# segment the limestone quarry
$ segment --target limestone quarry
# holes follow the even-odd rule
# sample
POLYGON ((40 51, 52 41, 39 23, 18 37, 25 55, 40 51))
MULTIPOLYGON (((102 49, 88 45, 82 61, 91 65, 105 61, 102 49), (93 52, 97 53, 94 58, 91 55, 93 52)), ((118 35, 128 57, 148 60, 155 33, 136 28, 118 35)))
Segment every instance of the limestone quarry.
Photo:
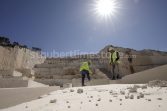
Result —
POLYGON ((107 50, 110 47, 112 47, 119 52, 121 64, 120 62, 119 67, 119 74, 120 78, 126 77, 128 75, 143 71, 149 69, 159 66, 167 64, 167 53, 159 51, 151 50, 147 50, 137 51, 133 49, 117 47, 111 45, 107 46, 101 50, 97 54, 79 55, 68 57, 53 57, 51 58, 43 56, 40 51, 34 51, 34 50, 16 45, 14 47, 1 45, 0 48, 0 77, 1 81, 0 87, 27 87, 29 79, 42 83, 46 85, 55 86, 59 86, 63 87, 67 84, 72 84, 72 86, 80 86, 80 80, 81 76, 79 70, 81 62, 91 60, 92 64, 91 66, 93 73, 91 76, 93 80, 86 85, 101 85, 108 84, 114 82, 110 80, 111 71, 111 67, 109 64, 109 56, 107 50), (5 81, 8 80, 8 82, 5 81))
POLYGON ((167 75, 166 76, 167 68, 167 52, 158 51, 152 50, 143 50, 139 51, 132 49, 127 48, 117 47, 110 45, 107 46, 101 50, 96 54, 79 55, 64 57, 50 57, 44 56, 39 48, 27 48, 26 46, 22 46, 17 43, 5 43, 1 41, 0 50, 0 109, 3 111, 52 111, 84 111, 86 110, 91 111, 95 109, 99 111, 103 110, 108 111, 112 108, 112 109, 120 111, 132 111, 141 109, 141 106, 149 111, 156 110, 162 111, 166 111, 167 75), (120 55, 120 59, 119 70, 117 68, 116 72, 120 75, 118 80, 111 80, 111 66, 109 63, 109 55, 107 51, 109 47, 111 47, 118 51, 120 55), (83 61, 91 61, 91 69, 93 73, 91 75, 91 81, 86 81, 86 87, 81 87, 81 75, 79 71, 80 66, 83 61))

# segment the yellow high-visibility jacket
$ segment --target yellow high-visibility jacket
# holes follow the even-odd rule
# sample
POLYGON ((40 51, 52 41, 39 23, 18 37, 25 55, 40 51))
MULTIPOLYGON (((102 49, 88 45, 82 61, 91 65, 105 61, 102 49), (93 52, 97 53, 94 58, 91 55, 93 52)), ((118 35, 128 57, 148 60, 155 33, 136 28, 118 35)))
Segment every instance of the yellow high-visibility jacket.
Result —
POLYGON ((118 63, 120 62, 115 60, 118 58, 117 55, 118 57, 117 53, 119 52, 115 51, 112 53, 110 51, 110 58, 109 62, 110 64, 113 63, 118 63))
POLYGON ((89 66, 88 62, 83 62, 81 66, 80 67, 80 71, 85 70, 89 71, 90 74, 92 74, 92 73, 89 66))

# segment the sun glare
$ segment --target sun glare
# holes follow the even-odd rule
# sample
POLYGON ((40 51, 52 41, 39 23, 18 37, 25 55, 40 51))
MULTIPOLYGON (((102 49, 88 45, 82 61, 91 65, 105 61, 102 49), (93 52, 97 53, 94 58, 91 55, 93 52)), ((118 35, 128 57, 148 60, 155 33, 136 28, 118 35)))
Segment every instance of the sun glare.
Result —
POLYGON ((115 15, 120 7, 119 6, 118 0, 96 0, 95 3, 95 10, 96 14, 97 14, 102 17, 105 18, 111 18, 109 17, 115 16, 115 15))

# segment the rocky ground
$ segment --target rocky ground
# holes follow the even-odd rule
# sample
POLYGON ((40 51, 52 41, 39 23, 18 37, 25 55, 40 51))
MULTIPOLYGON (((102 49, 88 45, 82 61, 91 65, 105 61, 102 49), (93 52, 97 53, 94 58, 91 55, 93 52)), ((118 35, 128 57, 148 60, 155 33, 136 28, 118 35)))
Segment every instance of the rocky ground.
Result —
POLYGON ((39 98, 33 101, 24 103, 16 106, 5 109, 0 110, 3 111, 93 111, 91 110, 100 111, 112 111, 110 110, 119 111, 139 111, 143 110, 148 111, 166 111, 167 107, 167 82, 163 81, 155 80, 157 81, 152 81, 147 84, 141 84, 137 85, 129 84, 115 84, 111 85, 95 86, 81 87, 69 88, 62 90, 55 91, 39 97, 39 98))

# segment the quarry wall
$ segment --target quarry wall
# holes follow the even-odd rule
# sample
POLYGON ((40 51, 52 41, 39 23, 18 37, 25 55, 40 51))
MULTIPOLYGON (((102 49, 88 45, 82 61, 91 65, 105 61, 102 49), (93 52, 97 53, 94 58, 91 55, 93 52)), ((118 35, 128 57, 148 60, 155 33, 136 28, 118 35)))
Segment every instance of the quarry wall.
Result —
POLYGON ((19 70, 17 71, 24 72, 24 71, 29 72, 26 70, 31 70, 34 66, 35 64, 39 64, 44 62, 45 58, 41 56, 42 55, 38 52, 32 51, 30 49, 26 48, 21 48, 17 46, 13 47, 6 47, 0 46, 0 74, 1 78, 3 76, 9 77, 12 76, 14 70, 19 70))
MULTIPOLYGON (((92 64, 91 66, 93 73, 91 76, 93 82, 90 84, 104 84, 108 83, 111 73, 112 68, 110 64, 109 63, 109 58, 108 53, 107 51, 108 47, 106 47, 100 51, 99 54, 95 54, 96 55, 88 57, 60 58, 45 58, 41 56, 40 52, 29 50, 31 49, 25 48, 21 48, 17 46, 13 47, 6 47, 0 46, 0 78, 9 78, 15 75, 15 76, 19 76, 19 75, 28 77, 33 74, 34 74, 35 78, 36 81, 45 84, 52 86, 53 85, 57 85, 62 86, 67 83, 72 83, 74 87, 81 83, 80 82, 81 75, 79 71, 79 68, 82 62, 85 61, 91 60, 92 64), (100 54, 104 54, 105 56, 98 55, 100 54)), ((163 52, 154 51, 150 50, 138 51, 131 49, 116 47, 113 48, 118 51, 119 51, 120 55, 120 57, 119 72, 115 71, 115 72, 120 74, 121 77, 152 68, 166 64, 167 64, 167 53, 163 52)), ((23 85, 24 83, 26 81, 23 81, 23 85)))
MULTIPOLYGON (((54 79, 68 80, 78 79, 81 78, 80 71, 79 73, 79 68, 82 62, 85 61, 91 60, 92 64, 91 66, 93 71, 93 74, 91 75, 92 79, 103 79, 108 80, 106 79, 110 78, 112 68, 110 64, 109 63, 109 57, 107 52, 107 48, 105 49, 104 49, 98 54, 102 54, 103 51, 104 56, 98 55, 93 56, 95 57, 89 58, 63 58, 47 58, 44 63, 35 65, 34 70, 36 79, 49 79, 54 79)), ((115 50, 119 51, 120 55, 120 61, 119 68, 119 72, 116 70, 115 72, 120 74, 121 77, 149 69, 166 64, 167 64, 167 54, 164 52, 151 51, 147 50, 141 51, 136 51, 131 49, 121 48, 115 48, 115 50), (131 61, 130 59, 131 57, 131 61)))

